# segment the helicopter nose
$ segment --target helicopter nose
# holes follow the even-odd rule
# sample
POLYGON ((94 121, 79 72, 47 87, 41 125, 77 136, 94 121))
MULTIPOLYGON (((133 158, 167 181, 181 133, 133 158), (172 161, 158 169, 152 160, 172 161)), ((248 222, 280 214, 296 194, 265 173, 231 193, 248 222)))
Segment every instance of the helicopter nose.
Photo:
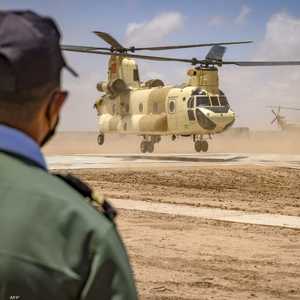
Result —
POLYGON ((223 114, 221 113, 217 115, 214 119, 214 121, 216 125, 216 130, 223 131, 232 126, 235 121, 235 113, 231 111, 227 112, 229 113, 225 113, 223 114))

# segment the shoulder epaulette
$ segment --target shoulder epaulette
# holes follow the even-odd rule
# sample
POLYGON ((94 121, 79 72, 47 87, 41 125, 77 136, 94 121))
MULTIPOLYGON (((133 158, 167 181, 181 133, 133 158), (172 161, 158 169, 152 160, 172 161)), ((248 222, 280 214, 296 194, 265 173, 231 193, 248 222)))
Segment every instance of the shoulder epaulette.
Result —
POLYGON ((110 221, 114 221, 117 215, 117 211, 116 210, 103 196, 99 195, 92 190, 89 186, 89 185, 85 183, 78 178, 74 176, 69 174, 65 175, 59 174, 54 174, 54 175, 62 180, 78 192, 85 198, 86 198, 91 205, 98 211, 103 213, 110 221))

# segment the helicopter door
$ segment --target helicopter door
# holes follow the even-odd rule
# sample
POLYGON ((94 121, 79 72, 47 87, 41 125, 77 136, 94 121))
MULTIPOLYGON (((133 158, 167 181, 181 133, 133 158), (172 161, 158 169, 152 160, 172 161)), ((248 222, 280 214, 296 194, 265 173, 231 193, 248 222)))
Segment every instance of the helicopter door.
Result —
POLYGON ((167 109, 168 113, 168 126, 170 131, 172 131, 176 130, 177 124, 176 115, 177 103, 176 98, 172 98, 174 97, 168 99, 168 105, 167 109))

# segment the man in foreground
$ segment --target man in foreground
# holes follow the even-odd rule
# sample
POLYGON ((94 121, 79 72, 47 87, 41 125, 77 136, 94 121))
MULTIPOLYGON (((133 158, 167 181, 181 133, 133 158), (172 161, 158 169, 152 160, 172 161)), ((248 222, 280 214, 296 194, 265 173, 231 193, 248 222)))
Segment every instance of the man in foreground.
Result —
POLYGON ((59 44, 60 34, 55 24, 51 19, 42 17, 30 11, 8 12, 0 11, 0 299, 125 299, 137 299, 136 290, 127 255, 113 222, 109 211, 98 212, 88 202, 86 197, 91 196, 88 187, 71 177, 71 186, 59 178, 48 173, 46 164, 40 149, 52 136, 58 123, 60 112, 68 93, 60 89, 60 75, 63 67, 75 73, 64 61, 59 44))

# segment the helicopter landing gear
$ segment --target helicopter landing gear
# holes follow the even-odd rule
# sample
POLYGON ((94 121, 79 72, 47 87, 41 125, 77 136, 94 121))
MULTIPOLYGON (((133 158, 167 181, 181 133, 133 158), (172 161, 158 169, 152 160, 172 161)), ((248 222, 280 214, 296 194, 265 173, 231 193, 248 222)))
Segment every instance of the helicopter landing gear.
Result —
POLYGON ((100 133, 97 138, 98 145, 100 145, 100 146, 104 144, 104 134, 102 133, 100 133))
POLYGON ((140 145, 141 152, 144 153, 148 153, 146 152, 153 153, 154 149, 154 143, 151 141, 143 140, 140 145))
POLYGON ((141 152, 144 153, 153 153, 154 151, 154 146, 155 144, 160 142, 161 140, 161 136, 149 136, 151 137, 144 136, 144 138, 140 145, 141 152))
POLYGON ((200 140, 199 138, 197 139, 194 135, 194 147, 196 152, 202 152, 200 151, 206 152, 208 151, 208 147, 209 147, 208 143, 205 139, 204 141, 201 135, 200 140))
POLYGON ((161 141, 161 136, 151 136, 151 141, 153 144, 158 143, 161 141))
POLYGON ((202 144, 201 141, 197 140, 196 142, 195 140, 194 147, 196 151, 197 152, 201 152, 202 148, 202 144))
POLYGON ((202 150, 203 152, 207 152, 208 150, 208 146, 209 148, 208 142, 205 140, 203 140, 202 143, 202 150))

